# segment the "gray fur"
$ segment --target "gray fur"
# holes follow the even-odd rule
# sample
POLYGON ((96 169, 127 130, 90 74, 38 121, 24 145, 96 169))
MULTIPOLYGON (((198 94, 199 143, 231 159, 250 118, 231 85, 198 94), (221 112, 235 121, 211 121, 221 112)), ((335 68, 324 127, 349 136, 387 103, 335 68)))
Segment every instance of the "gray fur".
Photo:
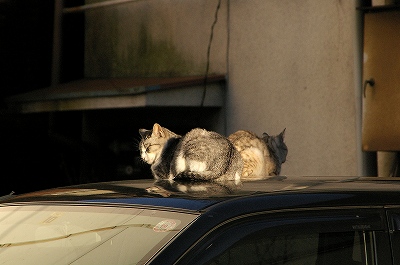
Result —
POLYGON ((287 146, 284 141, 284 137, 286 128, 279 134, 274 136, 269 136, 267 133, 263 133, 262 139, 263 139, 266 144, 268 149, 276 164, 275 176, 280 174, 282 164, 286 161, 288 150, 287 146))
POLYGON ((233 181, 240 182, 243 163, 238 152, 227 138, 215 132, 197 128, 190 131, 183 136, 178 135, 155 123, 152 130, 139 129, 139 132, 142 137, 139 146, 142 159, 150 165, 155 180, 162 179, 176 180, 181 179, 206 181, 210 180, 221 181, 233 181))

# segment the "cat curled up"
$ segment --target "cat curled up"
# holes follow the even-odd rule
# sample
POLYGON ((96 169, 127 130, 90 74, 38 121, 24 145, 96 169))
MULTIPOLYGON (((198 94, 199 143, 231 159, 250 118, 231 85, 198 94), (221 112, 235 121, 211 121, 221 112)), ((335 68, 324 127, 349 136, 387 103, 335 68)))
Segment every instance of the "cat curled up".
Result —
POLYGON ((239 152, 242 158, 244 164, 241 181, 245 181, 263 179, 269 176, 279 175, 281 170, 281 166, 286 160, 288 150, 284 140, 285 129, 278 135, 271 136, 266 133, 263 133, 262 137, 258 137, 255 133, 248 131, 240 130, 228 136, 228 138, 239 152))
POLYGON ((152 130, 142 129, 138 130, 141 136, 139 147, 142 160, 151 165, 151 170, 155 180, 164 179, 174 180, 183 179, 205 181, 231 181, 240 182, 243 166, 243 162, 239 153, 230 141, 225 137, 215 132, 197 128, 193 129, 182 136, 175 133, 155 123, 152 130))

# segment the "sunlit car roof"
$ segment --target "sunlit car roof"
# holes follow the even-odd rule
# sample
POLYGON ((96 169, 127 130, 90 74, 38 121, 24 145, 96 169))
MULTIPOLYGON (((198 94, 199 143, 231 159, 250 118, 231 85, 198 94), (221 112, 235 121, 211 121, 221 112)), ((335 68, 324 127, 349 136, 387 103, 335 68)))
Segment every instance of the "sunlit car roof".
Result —
MULTIPOLYGON (((400 181, 395 178, 386 179, 374 177, 301 177, 279 176, 259 181, 246 182, 234 188, 218 184, 214 186, 209 183, 205 184, 199 182, 191 183, 189 188, 185 187, 185 183, 178 186, 167 186, 160 185, 151 180, 131 180, 86 184, 52 189, 25 194, 0 197, 0 203, 57 202, 67 202, 99 204, 140 205, 144 206, 161 207, 191 211, 201 211, 223 201, 234 201, 240 197, 248 199, 262 195, 268 195, 268 206, 259 206, 264 208, 301 207, 318 204, 346 204, 346 201, 356 205, 358 200, 364 204, 369 202, 373 203, 390 202, 392 196, 394 202, 400 191, 400 181), (301 195, 301 199, 292 197, 301 195), (278 200, 274 206, 274 197, 278 200)), ((248 206, 252 208, 257 206, 248 206)))

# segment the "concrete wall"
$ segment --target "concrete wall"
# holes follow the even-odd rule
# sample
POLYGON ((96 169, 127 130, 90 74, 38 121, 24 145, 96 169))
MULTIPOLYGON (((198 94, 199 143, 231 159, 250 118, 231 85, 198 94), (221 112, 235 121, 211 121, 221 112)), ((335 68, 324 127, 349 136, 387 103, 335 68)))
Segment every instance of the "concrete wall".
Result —
POLYGON ((205 75, 211 28, 218 9, 218 21, 214 29, 210 60, 210 73, 225 73, 228 79, 227 108, 227 135, 239 129, 246 129, 261 133, 277 134, 286 128, 286 140, 289 151, 287 162, 283 165, 282 174, 291 175, 361 175, 360 121, 359 72, 359 54, 357 21, 356 0, 223 0, 217 10, 218 0, 150 0, 130 3, 106 9, 100 9, 86 12, 86 44, 85 73, 87 77, 205 75))
POLYGON ((358 68, 355 41, 358 37, 356 18, 356 1, 280 0, 231 0, 229 10, 229 47, 228 133, 241 129, 248 129, 260 134, 265 131, 271 134, 276 134, 286 127, 286 140, 289 150, 287 162, 283 165, 282 174, 311 175, 359 175, 360 156, 358 119, 359 115, 356 77, 358 68))

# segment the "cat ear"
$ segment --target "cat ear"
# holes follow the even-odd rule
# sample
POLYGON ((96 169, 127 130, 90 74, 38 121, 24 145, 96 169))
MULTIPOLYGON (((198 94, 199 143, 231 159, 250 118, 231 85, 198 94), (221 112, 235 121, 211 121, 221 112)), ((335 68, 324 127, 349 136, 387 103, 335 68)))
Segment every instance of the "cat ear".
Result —
POLYGON ((139 129, 139 134, 140 134, 142 138, 147 138, 145 137, 149 134, 149 130, 143 129, 139 129))
POLYGON ((278 135, 282 138, 283 139, 284 139, 286 128, 278 135))
POLYGON ((157 137, 165 137, 165 132, 164 132, 162 127, 158 124, 156 122, 153 126, 152 136, 153 135, 157 137))
POLYGON ((262 136, 263 138, 267 138, 270 137, 265 131, 262 136))

